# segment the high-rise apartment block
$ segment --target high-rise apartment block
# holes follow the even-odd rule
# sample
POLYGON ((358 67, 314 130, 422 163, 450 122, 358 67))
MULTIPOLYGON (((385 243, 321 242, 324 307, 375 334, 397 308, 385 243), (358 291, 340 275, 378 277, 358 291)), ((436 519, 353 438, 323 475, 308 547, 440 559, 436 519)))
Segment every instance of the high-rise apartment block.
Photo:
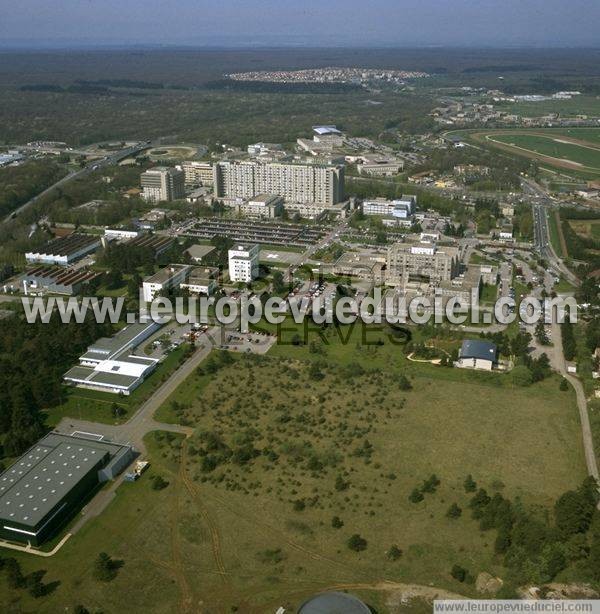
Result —
POLYGON ((214 178, 215 194, 217 198, 232 198, 251 199, 260 194, 272 194, 280 196, 288 203, 313 203, 324 206, 332 206, 344 200, 344 166, 313 163, 287 162, 233 161, 221 161, 214 165, 214 178))
POLYGON ((143 190, 143 198, 150 202, 169 201, 181 199, 185 197, 185 193, 184 172, 175 168, 159 167, 155 167, 144 172, 141 176, 141 186, 143 190))

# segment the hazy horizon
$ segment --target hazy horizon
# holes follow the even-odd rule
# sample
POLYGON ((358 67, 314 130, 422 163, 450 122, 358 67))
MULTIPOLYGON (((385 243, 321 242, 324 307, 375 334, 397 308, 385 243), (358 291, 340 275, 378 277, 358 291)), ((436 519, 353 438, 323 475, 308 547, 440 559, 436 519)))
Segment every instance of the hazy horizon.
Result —
POLYGON ((0 27, 0 49, 172 47, 193 48, 321 47, 410 48, 454 47, 468 48, 588 48, 600 46, 596 25, 600 22, 600 5, 593 0, 481 0, 475 3, 471 0, 371 0, 366 6, 363 0, 306 0, 293 6, 272 0, 194 0, 180 0, 167 4, 159 0, 129 0, 126 4, 116 0, 105 0, 101 3, 66 0, 51 5, 44 0, 28 0, 8 6, 7 0, 0 0, 6 7, 0 27))

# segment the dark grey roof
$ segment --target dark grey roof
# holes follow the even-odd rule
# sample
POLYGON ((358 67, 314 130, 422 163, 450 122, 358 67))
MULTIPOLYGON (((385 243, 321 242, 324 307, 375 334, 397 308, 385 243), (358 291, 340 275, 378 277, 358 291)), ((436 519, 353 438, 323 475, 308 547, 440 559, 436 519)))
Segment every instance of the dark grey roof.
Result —
POLYGON ((39 525, 52 513, 71 490, 88 474, 99 469, 107 463, 109 459, 123 449, 123 445, 53 433, 49 433, 15 462, 10 468, 0 475, 0 520, 6 523, 16 523, 34 528, 39 525))
POLYGON ((497 346, 491 342, 477 339, 478 340, 465 340, 462 344, 460 356, 462 358, 471 358, 495 361, 497 360, 497 346))
POLYGON ((298 610, 298 614, 370 614, 371 610, 361 601, 357 598, 349 594, 338 592, 326 592, 312 598, 302 604, 298 610))

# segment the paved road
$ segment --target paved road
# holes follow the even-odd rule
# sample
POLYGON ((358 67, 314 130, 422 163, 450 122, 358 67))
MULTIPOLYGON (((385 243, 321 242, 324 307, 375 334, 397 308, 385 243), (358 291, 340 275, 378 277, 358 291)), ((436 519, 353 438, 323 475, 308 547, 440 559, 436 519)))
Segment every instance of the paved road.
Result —
POLYGON ((581 381, 576 377, 567 373, 563 352, 560 325, 556 323, 552 323, 552 340, 554 345, 545 349, 549 357, 554 368, 569 381, 574 388, 576 393, 582 431, 582 435, 585 457, 588 474, 598 480, 599 476, 598 467, 594 448, 585 392, 581 381))
POLYGON ((20 214, 36 202, 42 197, 48 194, 57 188, 71 181, 76 178, 84 176, 101 168, 115 164, 121 160, 132 155, 140 152, 150 146, 145 144, 126 148, 113 153, 109 155, 104 159, 93 161, 80 170, 72 172, 67 175, 55 183, 32 198, 10 214, 3 220, 4 224, 20 214))

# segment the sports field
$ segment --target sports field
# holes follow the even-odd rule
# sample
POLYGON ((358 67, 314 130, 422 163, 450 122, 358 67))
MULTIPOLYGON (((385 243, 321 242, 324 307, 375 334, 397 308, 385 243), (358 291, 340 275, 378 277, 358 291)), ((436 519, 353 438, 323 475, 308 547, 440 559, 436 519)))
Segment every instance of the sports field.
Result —
POLYGON ((580 130, 561 129, 557 130, 527 129, 496 130, 483 132, 479 131, 470 133, 468 137, 479 144, 491 146, 518 155, 534 159, 546 165, 563 170, 575 171, 577 175, 596 177, 600 175, 600 129, 589 128, 580 130))
MULTIPOLYGON (((545 510, 560 493, 580 483, 585 474, 577 413, 573 392, 559 393, 556 377, 527 388, 513 387, 510 377, 410 362, 384 330, 368 332, 366 346, 361 328, 347 328, 341 337, 333 332, 311 333, 307 345, 281 344, 266 357, 251 355, 223 359, 218 351, 175 392, 156 417, 196 426, 196 434, 186 442, 171 435, 148 436, 151 470, 136 483, 119 486, 116 498, 100 516, 87 523, 50 562, 18 554, 24 573, 47 568, 44 583, 60 582, 49 595, 35 600, 22 590, 0 590, 0 607, 43 612, 66 611, 81 603, 90 610, 119 611, 123 604, 132 612, 274 612, 280 605, 292 612, 306 596, 330 587, 350 589, 382 613, 396 611, 390 605, 415 584, 430 596, 444 589, 456 594, 476 595, 473 585, 459 583, 449 575, 453 564, 461 564, 475 575, 483 571, 502 576, 506 573, 494 551, 495 532, 482 532, 467 507, 471 496, 462 487, 467 474, 472 474, 479 486, 545 510), (92 562, 102 550, 123 563, 114 581, 107 583, 94 579, 92 562), (410 492, 435 473, 441 483, 419 503, 409 501, 410 492), (366 540, 366 548, 358 553, 348 547, 348 539, 356 533, 366 540), (460 518, 450 519, 445 514, 453 502, 464 510, 460 518), (152 475, 160 475, 169 485, 163 490, 152 489, 152 475), (396 561, 386 554, 393 545, 403 552, 396 561), (410 380, 410 390, 398 385, 402 374, 410 380), (128 594, 145 595, 132 605, 128 594)), ((450 350, 461 338, 446 335, 435 343, 450 350)))

